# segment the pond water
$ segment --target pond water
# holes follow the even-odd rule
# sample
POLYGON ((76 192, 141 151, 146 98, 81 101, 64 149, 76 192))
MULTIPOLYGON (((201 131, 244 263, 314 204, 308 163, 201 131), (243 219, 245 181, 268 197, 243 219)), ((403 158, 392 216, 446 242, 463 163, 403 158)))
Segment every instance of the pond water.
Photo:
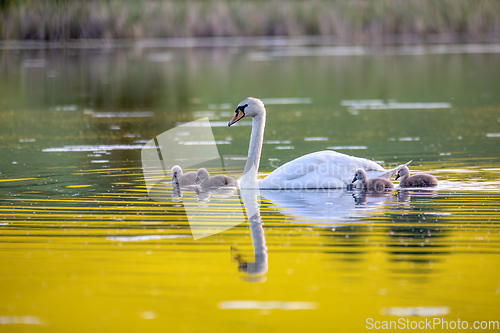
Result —
POLYGON ((0 328, 1 332, 178 331, 363 331, 376 321, 441 319, 450 322, 499 321, 500 293, 500 94, 500 49, 497 45, 400 46, 382 48, 344 47, 267 39, 242 43, 238 40, 191 47, 174 42, 148 41, 119 45, 71 44, 63 48, 56 45, 2 44, 0 48, 0 328), (435 190, 421 191, 397 189, 382 196, 361 196, 346 190, 231 192, 201 199, 193 192, 176 199, 169 184, 159 188, 161 200, 153 200, 148 193, 141 162, 141 148, 160 133, 207 116, 226 172, 238 176, 247 153, 252 123, 244 119, 230 128, 226 127, 238 103, 248 96, 260 97, 267 105, 267 122, 259 173, 262 177, 282 164, 307 153, 327 149, 374 160, 387 168, 412 160, 411 169, 434 174, 441 184, 435 190), (194 240, 188 215, 197 214, 198 223, 209 228, 231 215, 231 224, 212 235, 194 240))

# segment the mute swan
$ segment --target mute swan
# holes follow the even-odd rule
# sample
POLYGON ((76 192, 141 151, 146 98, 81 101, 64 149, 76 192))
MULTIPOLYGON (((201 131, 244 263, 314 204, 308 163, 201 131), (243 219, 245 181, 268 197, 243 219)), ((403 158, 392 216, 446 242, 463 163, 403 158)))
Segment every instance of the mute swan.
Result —
POLYGON ((333 151, 321 151, 308 154, 293 160, 276 169, 265 178, 260 181, 257 180, 257 175, 262 147, 266 116, 266 112, 263 101, 249 96, 239 104, 232 119, 227 126, 231 126, 245 116, 253 118, 251 135, 247 160, 240 183, 240 187, 245 188, 276 189, 308 189, 341 188, 351 183, 351 178, 356 169, 360 168, 366 171, 369 178, 377 177, 390 178, 402 167, 410 162, 392 169, 386 170, 378 164, 367 159, 355 157, 333 151))
POLYGON ((398 171, 396 176, 396 180, 401 177, 399 185, 401 187, 432 187, 438 185, 438 181, 434 176, 426 174, 417 174, 410 177, 410 172, 409 168, 405 166, 398 171))
POLYGON ((176 185, 179 187, 183 187, 191 185, 193 185, 196 177, 196 172, 192 171, 185 174, 183 174, 183 170, 182 169, 179 165, 176 165, 172 167, 171 171, 173 176, 172 177, 172 184, 176 185))
POLYGON ((356 188, 363 191, 376 192, 380 192, 386 189, 390 189, 394 187, 393 183, 389 180, 385 178, 375 177, 376 178, 367 179, 366 172, 362 169, 358 169, 355 173, 352 183, 358 181, 356 188))
POLYGON ((215 189, 224 186, 236 186, 236 181, 232 178, 226 175, 218 175, 210 177, 209 172, 204 168, 200 168, 196 174, 196 178, 194 181, 195 184, 199 183, 200 188, 204 191, 211 189, 215 189))

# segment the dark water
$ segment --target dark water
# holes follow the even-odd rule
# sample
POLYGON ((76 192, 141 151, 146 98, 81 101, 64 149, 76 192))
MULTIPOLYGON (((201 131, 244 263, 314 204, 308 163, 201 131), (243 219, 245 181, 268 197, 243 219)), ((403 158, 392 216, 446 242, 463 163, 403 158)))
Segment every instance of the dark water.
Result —
POLYGON ((499 227, 500 181, 500 52, 495 45, 410 47, 376 49, 294 45, 278 42, 235 47, 177 48, 145 43, 120 47, 85 47, 71 44, 69 48, 14 48, 4 44, 0 54, 0 253, 0 331, 95 331, 164 330, 187 331, 366 330, 368 317, 374 321, 442 319, 448 321, 497 321, 500 302, 500 231, 499 227), (158 190, 166 194, 162 203, 149 198, 142 171, 141 147, 152 138, 183 123, 208 116, 219 152, 226 164, 226 170, 236 175, 247 152, 251 127, 245 120, 230 128, 226 125, 238 103, 249 95, 261 98, 266 102, 267 122, 260 170, 263 175, 283 163, 310 152, 327 149, 376 160, 386 168, 412 160, 412 170, 429 172, 439 178, 439 188, 429 191, 407 191, 398 189, 383 196, 359 196, 347 191, 264 191, 247 194, 234 191, 200 201, 195 193, 185 193, 182 202, 172 197, 170 185, 158 190), (213 228, 230 213, 235 226, 211 236, 193 240, 188 217, 193 212, 204 227, 213 228), (256 208, 257 215, 250 224, 243 211, 256 208))

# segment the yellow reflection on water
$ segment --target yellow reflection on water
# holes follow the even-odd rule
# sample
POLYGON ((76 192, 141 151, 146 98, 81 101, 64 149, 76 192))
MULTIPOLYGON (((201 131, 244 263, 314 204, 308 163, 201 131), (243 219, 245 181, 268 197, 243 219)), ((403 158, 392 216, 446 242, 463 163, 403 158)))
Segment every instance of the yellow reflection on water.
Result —
MULTIPOLYGON (((215 235, 193 241, 184 205, 173 200, 161 203, 149 200, 145 187, 139 180, 140 174, 134 174, 117 182, 121 186, 114 192, 98 193, 76 198, 62 197, 44 200, 26 197, 2 198, 0 234, 0 295, 0 332, 30 331, 70 332, 111 331, 123 332, 152 330, 181 331, 364 331, 368 317, 378 321, 398 320, 399 316, 413 320, 437 317, 449 320, 499 320, 500 290, 500 269, 498 265, 500 237, 498 214, 500 193, 451 188, 430 193, 397 191, 386 197, 357 201, 351 196, 344 196, 333 203, 345 202, 348 208, 338 206, 315 219, 322 207, 311 211, 301 209, 299 203, 283 206, 297 199, 282 194, 277 198, 263 192, 258 198, 262 225, 260 229, 247 221, 215 235), (265 269, 250 275, 244 271, 262 255, 266 256, 265 269), (265 243, 259 245, 257 237, 262 237, 265 243)), ((236 194, 214 202, 228 210, 241 206, 242 202, 236 194)), ((302 194, 301 201, 317 200, 316 194, 302 194)), ((217 221, 207 217, 207 224, 217 221)))

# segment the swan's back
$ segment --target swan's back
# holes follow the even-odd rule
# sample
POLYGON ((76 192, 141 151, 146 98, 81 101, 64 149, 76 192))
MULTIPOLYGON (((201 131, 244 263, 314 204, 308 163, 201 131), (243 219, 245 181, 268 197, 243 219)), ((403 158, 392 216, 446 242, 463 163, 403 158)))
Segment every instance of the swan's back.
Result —
POLYGON ((340 188, 350 183, 352 176, 357 169, 361 169, 372 172, 371 175, 380 175, 387 171, 378 164, 373 161, 363 158, 356 157, 333 151, 326 150, 308 154, 286 163, 275 170, 259 183, 260 189, 303 189, 340 188))

